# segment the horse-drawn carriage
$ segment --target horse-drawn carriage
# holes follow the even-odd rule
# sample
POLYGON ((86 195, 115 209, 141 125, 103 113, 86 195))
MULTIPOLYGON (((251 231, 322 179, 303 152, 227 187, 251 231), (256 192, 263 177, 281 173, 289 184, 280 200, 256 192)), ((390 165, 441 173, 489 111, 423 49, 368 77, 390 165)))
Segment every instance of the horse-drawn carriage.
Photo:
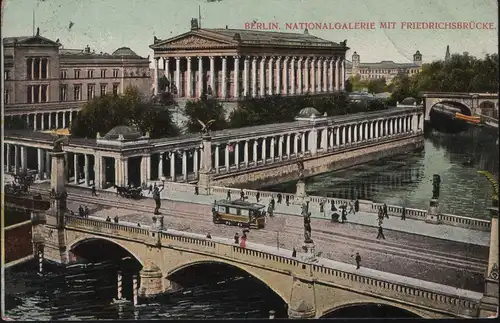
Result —
POLYGON ((117 195, 119 195, 123 197, 137 199, 141 198, 143 196, 142 191, 143 191, 142 187, 128 187, 116 186, 115 184, 114 188, 115 187, 117 191, 117 195))
POLYGON ((22 171, 14 175, 14 181, 10 184, 5 185, 5 193, 8 193, 14 195, 23 195, 28 193, 30 187, 34 182, 35 178, 32 174, 27 171, 22 171))

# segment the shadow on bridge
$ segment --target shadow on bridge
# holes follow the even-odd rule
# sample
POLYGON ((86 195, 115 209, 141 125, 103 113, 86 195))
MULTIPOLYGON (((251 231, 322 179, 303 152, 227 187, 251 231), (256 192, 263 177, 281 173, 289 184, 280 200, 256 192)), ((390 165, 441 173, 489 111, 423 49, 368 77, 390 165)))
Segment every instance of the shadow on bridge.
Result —
POLYGON ((392 306, 384 304, 366 303, 362 303, 358 304, 349 304, 337 307, 324 314, 321 318, 421 318, 420 316, 411 312, 407 310, 392 306))

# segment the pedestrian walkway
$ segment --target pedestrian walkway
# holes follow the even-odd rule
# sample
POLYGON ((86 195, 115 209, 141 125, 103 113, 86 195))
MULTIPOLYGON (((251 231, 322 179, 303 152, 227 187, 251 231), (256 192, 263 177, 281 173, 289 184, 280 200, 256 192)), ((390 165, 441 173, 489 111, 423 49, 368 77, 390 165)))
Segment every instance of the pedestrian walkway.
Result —
MULTIPOLYGON (((392 216, 383 220, 383 228, 387 230, 391 230, 426 236, 441 239, 484 246, 489 246, 490 236, 489 232, 474 230, 442 224, 433 224, 418 220, 410 219, 402 220, 398 217, 392 216)), ((226 199, 226 194, 202 195, 195 195, 194 193, 168 190, 162 191, 162 199, 166 199, 183 202, 208 205, 213 204, 215 200, 226 199)), ((347 214, 348 222, 373 227, 378 227, 378 217, 377 213, 359 212, 355 214, 347 214)), ((286 206, 284 199, 280 205, 276 200, 275 213, 301 216, 301 206, 292 204, 286 206)), ((329 208, 329 204, 325 205, 325 212, 321 213, 318 203, 310 203, 311 218, 330 219, 331 212, 329 208)), ((259 203, 265 205, 267 211, 268 200, 260 200, 259 203)), ((239 199, 239 194, 231 194, 232 200, 239 199)), ((153 197, 148 191, 144 191, 146 197, 153 197)), ((255 198, 251 197, 249 202, 257 202, 255 198)))

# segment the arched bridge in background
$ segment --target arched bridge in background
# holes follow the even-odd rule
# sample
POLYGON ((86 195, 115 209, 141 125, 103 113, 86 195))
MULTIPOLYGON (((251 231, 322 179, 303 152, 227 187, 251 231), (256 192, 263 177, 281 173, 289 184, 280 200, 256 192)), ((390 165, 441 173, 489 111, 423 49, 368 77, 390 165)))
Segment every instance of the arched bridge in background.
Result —
POLYGON ((461 110, 463 114, 473 116, 481 116, 482 123, 498 128, 499 108, 499 99, 498 94, 490 93, 464 93, 442 92, 422 92, 421 94, 424 99, 425 107, 425 121, 430 121, 430 115, 433 107, 439 104, 446 104, 461 110))
MULTIPOLYGON (((132 224, 122 223, 118 224, 95 219, 65 216, 63 226, 46 225, 43 230, 46 258, 61 263, 70 263, 78 249, 83 247, 88 243, 105 240, 113 244, 115 249, 121 249, 136 259, 140 272, 140 285, 139 294, 143 296, 151 296, 163 293, 172 287, 171 276, 184 268, 205 263, 221 263, 238 268, 264 283, 280 297, 288 306, 289 317, 306 318, 330 316, 331 313, 344 308, 361 304, 377 304, 399 309, 424 318, 478 317, 482 294, 452 287, 365 268, 357 270, 351 265, 319 257, 315 262, 305 261, 291 256, 291 251, 248 242, 246 248, 240 248, 230 239, 215 237, 208 239, 203 235, 172 230, 164 231, 146 226, 138 227, 132 224)), ((106 253, 92 248, 95 253, 106 253)))

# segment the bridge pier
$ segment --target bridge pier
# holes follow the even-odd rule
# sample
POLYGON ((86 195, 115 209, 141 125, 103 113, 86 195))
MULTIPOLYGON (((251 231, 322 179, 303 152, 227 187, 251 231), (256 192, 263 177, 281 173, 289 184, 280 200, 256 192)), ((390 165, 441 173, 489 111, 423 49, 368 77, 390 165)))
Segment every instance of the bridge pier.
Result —
MULTIPOLYGON (((153 297, 157 295, 162 294, 165 290, 163 283, 163 275, 159 267, 153 263, 149 261, 140 272, 140 281, 139 296, 144 298, 153 297)), ((171 286, 167 286, 168 289, 171 286)))
POLYGON ((303 277, 294 276, 292 286, 290 301, 288 305, 288 315, 290 319, 297 319, 314 318, 316 315, 316 304, 315 295, 314 282, 310 279, 303 277))

